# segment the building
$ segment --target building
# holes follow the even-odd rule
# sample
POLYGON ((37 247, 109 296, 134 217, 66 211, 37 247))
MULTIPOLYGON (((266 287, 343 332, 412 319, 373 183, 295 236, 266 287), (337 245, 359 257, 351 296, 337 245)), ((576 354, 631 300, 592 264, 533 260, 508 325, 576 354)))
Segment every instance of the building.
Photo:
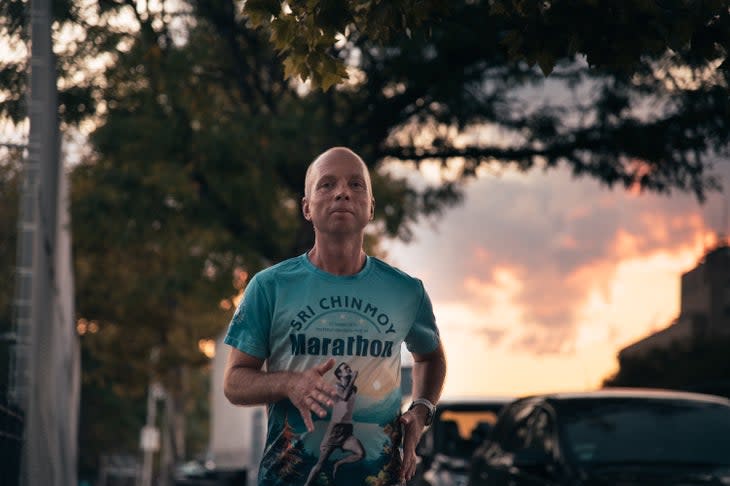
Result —
POLYGON ((681 289, 680 314, 670 326, 626 347, 619 352, 619 360, 641 357, 653 349, 666 348, 672 345, 689 345, 694 339, 703 338, 730 337, 730 239, 721 238, 720 243, 705 254, 697 266, 681 276, 681 289))
POLYGON ((225 334, 221 334, 216 341, 215 352, 212 362, 210 401, 211 406, 209 457, 217 471, 246 471, 247 485, 255 485, 257 481, 258 465, 264 449, 266 433, 266 410, 264 406, 242 407, 232 405, 225 397, 223 391, 223 380, 229 349, 223 342, 225 334))

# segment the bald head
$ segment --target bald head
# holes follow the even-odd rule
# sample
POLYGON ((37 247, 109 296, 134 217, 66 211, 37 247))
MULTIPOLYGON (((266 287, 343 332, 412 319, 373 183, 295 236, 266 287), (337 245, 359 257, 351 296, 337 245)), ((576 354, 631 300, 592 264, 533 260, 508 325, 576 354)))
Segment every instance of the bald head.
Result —
POLYGON ((331 160, 333 161, 352 160, 358 161, 363 166, 369 196, 372 197, 372 186, 369 171, 363 160, 354 152, 348 148, 344 147, 333 147, 319 155, 309 166, 306 172, 304 188, 304 197, 310 197, 311 189, 313 183, 316 178, 316 172, 320 163, 331 160))

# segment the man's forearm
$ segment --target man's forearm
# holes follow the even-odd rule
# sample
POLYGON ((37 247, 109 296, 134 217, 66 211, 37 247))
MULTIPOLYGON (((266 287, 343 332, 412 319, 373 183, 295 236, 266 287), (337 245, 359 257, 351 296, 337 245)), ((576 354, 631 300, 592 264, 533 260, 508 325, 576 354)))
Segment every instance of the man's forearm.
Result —
POLYGON ((438 347, 434 352, 423 355, 414 355, 412 396, 415 398, 425 398, 433 403, 437 403, 441 395, 446 373, 446 360, 442 345, 440 343, 438 347))
MULTIPOLYGON (((413 378, 412 394, 414 399, 423 398, 435 404, 439 401, 446 374, 446 361, 442 345, 439 343, 437 349, 427 354, 420 354, 414 353, 413 378)), ((400 481, 404 483, 412 478, 415 473, 417 465, 417 460, 415 449, 423 433, 427 420, 427 407, 423 404, 410 409, 401 416, 400 420, 404 427, 403 444, 403 460, 400 472, 400 481)))
POLYGON ((289 385, 292 373, 288 372, 269 372, 243 367, 236 367, 228 370, 224 384, 224 393, 230 402, 236 405, 259 405, 272 403, 287 398, 289 385))

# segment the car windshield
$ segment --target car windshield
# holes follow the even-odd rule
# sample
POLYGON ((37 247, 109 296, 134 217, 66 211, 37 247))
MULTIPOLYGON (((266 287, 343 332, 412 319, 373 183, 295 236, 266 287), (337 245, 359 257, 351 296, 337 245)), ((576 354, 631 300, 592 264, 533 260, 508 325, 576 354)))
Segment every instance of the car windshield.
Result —
POLYGON ((562 439, 570 455, 578 462, 598 464, 629 463, 643 464, 660 463, 730 466, 730 407, 715 403, 683 400, 657 399, 602 399, 573 401, 558 410, 562 439))
POLYGON ((495 405, 471 409, 442 409, 432 427, 435 433, 437 450, 444 454, 455 457, 470 457, 476 447, 482 443, 491 428, 495 423, 500 406, 495 405))

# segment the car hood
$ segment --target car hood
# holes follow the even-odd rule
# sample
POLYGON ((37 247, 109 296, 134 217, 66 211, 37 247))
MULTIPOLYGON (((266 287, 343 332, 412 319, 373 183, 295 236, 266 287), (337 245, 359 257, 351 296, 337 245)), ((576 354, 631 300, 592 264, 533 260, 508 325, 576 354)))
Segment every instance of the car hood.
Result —
POLYGON ((592 466, 583 470, 584 486, 681 486, 704 485, 730 486, 730 467, 721 467, 706 465, 688 465, 666 464, 651 465, 641 464, 613 464, 592 466))

